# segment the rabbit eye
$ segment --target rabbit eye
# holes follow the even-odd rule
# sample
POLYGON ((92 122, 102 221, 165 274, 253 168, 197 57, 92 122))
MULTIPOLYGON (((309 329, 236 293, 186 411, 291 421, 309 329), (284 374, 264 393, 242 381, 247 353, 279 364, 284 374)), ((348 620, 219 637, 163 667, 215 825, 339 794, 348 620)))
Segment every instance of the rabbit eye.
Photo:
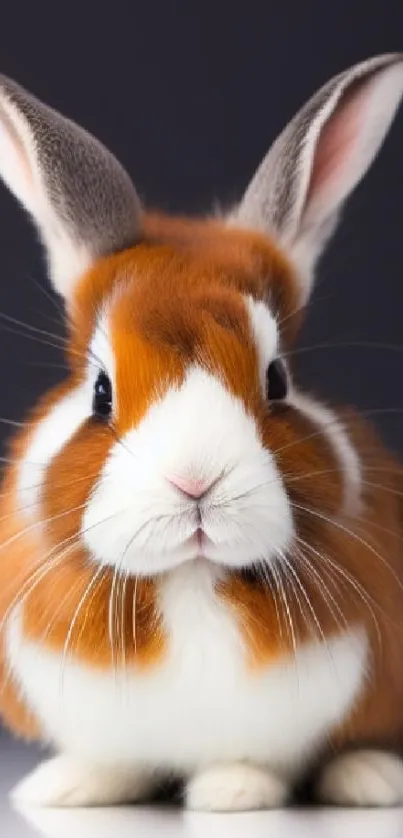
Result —
POLYGON ((93 415, 100 419, 108 419, 112 410, 112 386, 110 380, 105 372, 101 371, 99 374, 94 386, 93 409, 93 415))
POLYGON ((284 399, 287 395, 288 389, 288 381, 286 368, 284 362, 280 359, 276 359, 270 363, 267 372, 266 380, 267 384, 267 398, 271 401, 284 399))

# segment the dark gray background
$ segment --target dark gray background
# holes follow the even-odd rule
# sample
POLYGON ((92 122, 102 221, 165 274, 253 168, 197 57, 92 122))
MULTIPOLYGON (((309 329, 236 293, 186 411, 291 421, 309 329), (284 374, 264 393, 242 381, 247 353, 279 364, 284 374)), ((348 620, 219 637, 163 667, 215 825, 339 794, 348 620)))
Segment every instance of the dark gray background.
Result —
MULTIPOLYGON (((288 0, 246 0, 199 0, 130 2, 36 3, 9 2, 3 6, 0 33, 0 69, 99 136, 126 165, 146 203, 175 211, 204 211, 217 199, 230 201, 239 196, 271 141, 304 100, 331 75, 372 54, 403 49, 403 3, 399 0, 288 0)), ((333 348, 312 349, 298 356, 300 379, 329 398, 372 409, 403 408, 402 366, 403 242, 403 111, 399 116, 375 166, 349 204, 342 227, 322 264, 320 280, 300 347, 331 341, 333 348), (372 343, 364 347, 339 345, 356 341, 372 343)), ((0 188, 0 312, 62 335, 58 311, 38 285, 47 289, 42 254, 26 218, 4 188, 0 188)), ((60 378, 62 357, 58 349, 8 332, 0 321, 0 415, 18 420, 41 391, 60 378)), ((373 417, 390 445, 403 450, 402 412, 380 413, 373 417)), ((1 427, 2 440, 8 429, 1 427)))

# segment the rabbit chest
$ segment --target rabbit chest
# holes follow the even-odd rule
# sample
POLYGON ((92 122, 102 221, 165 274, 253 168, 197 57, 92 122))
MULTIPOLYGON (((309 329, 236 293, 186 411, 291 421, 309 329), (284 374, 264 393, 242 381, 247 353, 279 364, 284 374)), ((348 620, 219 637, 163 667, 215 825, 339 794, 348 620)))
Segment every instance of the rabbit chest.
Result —
POLYGON ((141 672, 134 669, 97 670, 28 641, 21 632, 21 614, 16 614, 8 625, 8 655, 11 671, 25 700, 40 722, 45 738, 56 746, 96 763, 130 763, 156 767, 186 775, 200 765, 229 760, 249 760, 278 766, 289 773, 296 772, 301 761, 310 757, 331 732, 347 715, 360 692, 366 674, 367 644, 365 633, 358 628, 323 642, 311 642, 297 649, 292 656, 274 659, 264 667, 251 669, 236 615, 217 597, 209 571, 192 563, 172 572, 161 586, 161 607, 168 638, 166 654, 161 663, 141 672))

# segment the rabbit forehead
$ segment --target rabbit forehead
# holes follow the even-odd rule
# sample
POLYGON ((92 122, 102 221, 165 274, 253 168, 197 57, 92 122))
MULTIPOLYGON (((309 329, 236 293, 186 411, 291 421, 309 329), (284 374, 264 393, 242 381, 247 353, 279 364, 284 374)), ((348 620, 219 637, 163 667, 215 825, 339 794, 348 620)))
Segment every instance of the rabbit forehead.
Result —
POLYGON ((258 414, 265 391, 265 379, 268 366, 278 352, 278 327, 276 318, 266 303, 256 300, 251 296, 214 285, 182 295, 164 294, 163 282, 159 294, 147 297, 134 279, 131 287, 123 288, 109 300, 97 322, 90 345, 90 363, 107 372, 113 386, 115 417, 121 432, 137 424, 152 403, 162 398, 168 389, 180 387, 190 369, 196 366, 203 368, 222 385, 228 393, 241 400, 250 413, 258 414))
POLYGON ((298 326, 299 312, 298 280, 293 267, 284 253, 267 237, 257 233, 227 228, 222 222, 177 220, 161 217, 156 218, 145 216, 142 243, 118 254, 99 260, 79 281, 69 307, 69 316, 75 327, 73 334, 73 353, 86 349, 93 335, 96 321, 111 299, 125 294, 127 300, 132 297, 132 307, 144 315, 152 310, 167 322, 167 311, 173 316, 172 327, 175 328, 176 311, 189 311, 194 305, 196 297, 204 296, 204 305, 221 309, 218 316, 227 318, 226 310, 234 309, 236 294, 250 295, 256 300, 265 301, 273 311, 278 312, 284 321, 283 338, 286 342, 292 338, 298 326))

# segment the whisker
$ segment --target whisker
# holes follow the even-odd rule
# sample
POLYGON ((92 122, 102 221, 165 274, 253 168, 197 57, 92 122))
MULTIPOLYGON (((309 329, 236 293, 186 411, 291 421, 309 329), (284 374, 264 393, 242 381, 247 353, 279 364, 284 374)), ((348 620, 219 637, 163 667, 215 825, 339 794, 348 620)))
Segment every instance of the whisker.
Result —
MULTIPOLYGON (((326 643, 326 639, 308 595, 296 569, 284 553, 282 555, 282 559, 288 571, 294 579, 298 589, 302 595, 310 612, 315 624, 324 643, 326 643)), ((305 621, 305 615, 298 594, 297 596, 297 600, 301 613, 305 621)), ((307 626, 310 630, 312 628, 311 624, 308 621, 307 626)))
POLYGON ((121 657, 123 670, 126 671, 127 662, 126 657, 126 613, 127 591, 127 587, 130 574, 127 570, 123 575, 123 579, 120 591, 120 600, 121 604, 120 615, 120 624, 121 646, 121 657))
POLYGON ((52 305, 56 310, 58 317, 54 322, 55 322, 64 329, 66 321, 68 322, 69 318, 67 313, 64 309, 58 302, 55 296, 40 282, 31 275, 28 278, 45 297, 50 301, 52 305))
POLYGON ((399 352, 403 352, 403 345, 380 342, 363 341, 357 340, 353 340, 351 341, 321 342, 307 346, 301 347, 282 353, 282 357, 289 357, 307 353, 318 350, 327 349, 353 348, 379 349, 399 352))
MULTIPOLYGON (((125 559, 134 542, 141 532, 153 521, 159 521, 165 518, 170 520, 173 516, 169 513, 156 516, 151 516, 138 527, 128 541, 118 561, 114 567, 113 580, 109 599, 108 618, 108 629, 112 655, 114 663, 115 673, 116 675, 116 660, 114 652, 115 642, 114 643, 115 633, 118 637, 117 608, 117 588, 122 573, 129 573, 128 569, 124 570, 125 559)), ((138 573, 136 576, 134 598, 133 629, 135 652, 137 654, 136 639, 136 600, 138 580, 138 573)))
POLYGON ((56 340, 64 344, 68 343, 67 339, 53 332, 45 330, 7 314, 3 312, 0 312, 0 319, 6 322, 23 328, 29 331, 37 334, 46 336, 56 340))
POLYGON ((365 480, 361 480, 362 484, 367 486, 371 488, 379 489, 383 491, 388 492, 393 495, 399 497, 403 497, 403 492, 396 489, 394 487, 386 486, 383 484, 372 482, 365 480))
MULTIPOLYGON (((276 565, 274 562, 269 566, 272 573, 282 601, 287 619, 287 623, 289 631, 289 636, 291 641, 294 660, 297 663, 297 643, 293 620, 289 602, 283 582, 281 572, 283 567, 276 565)), ((282 554, 280 554, 280 558, 282 558, 282 554)))
POLYGON ((130 456, 134 458, 138 458, 138 454, 131 449, 118 434, 117 430, 115 426, 111 424, 109 427, 114 436, 116 440, 127 453, 129 453, 130 456))
MULTIPOLYGON (((0 622, 0 637, 15 609, 23 605, 27 598, 29 598, 37 587, 50 572, 65 562, 65 557, 71 550, 78 546, 82 546, 81 539, 75 534, 64 539, 50 550, 47 555, 36 562, 37 566, 35 571, 26 579, 24 583, 19 589, 7 609, 0 622), (56 556, 52 560, 51 557, 56 551, 56 556), (61 547, 63 548, 62 552, 57 552, 61 547)), ((114 513, 103 520, 88 527, 80 533, 80 537, 97 526, 104 524, 107 520, 111 520, 117 515, 114 513)), ((49 631, 57 617, 57 613, 53 619, 49 631)), ((8 675, 4 683, 7 685, 8 675)))
MULTIPOLYGON (((60 348, 67 347, 69 352, 80 356, 87 359, 89 354, 98 365, 102 366, 102 362, 89 347, 85 352, 81 352, 71 347, 68 338, 38 327, 7 314, 3 312, 0 312, 0 319, 7 323, 21 327, 34 335, 50 338, 57 343, 47 342, 47 345, 55 346, 55 348, 60 348)), ((25 333, 16 333, 22 336, 28 337, 29 335, 25 333)))
MULTIPOLYGON (((24 586, 20 589, 10 605, 7 609, 0 622, 0 636, 7 626, 10 619, 12 619, 14 612, 17 608, 23 606, 24 602, 31 596, 34 591, 47 575, 53 571, 58 565, 63 563, 64 559, 63 555, 58 555, 52 561, 48 561, 45 565, 38 568, 36 572, 31 575, 24 586)), ((6 664, 6 674, 2 685, 0 689, 0 695, 2 695, 7 685, 9 679, 11 663, 6 655, 7 666, 6 664)))
MULTIPOLYGON (((78 577, 74 585, 68 589, 65 595, 60 602, 58 602, 56 613, 49 616, 49 619, 45 629, 41 637, 41 644, 44 644, 51 632, 63 608, 69 600, 71 596, 75 594, 76 590, 80 588, 81 584, 81 578, 78 577)), ((77 548, 81 546, 81 544, 79 536, 74 537, 72 536, 69 542, 62 552, 63 560, 77 548)), ((51 610, 48 607, 47 612, 43 612, 43 616, 51 610)), ((54 609, 54 603, 52 602, 50 604, 54 609)))
POLYGON ((277 585, 275 591, 275 582, 272 584, 273 569, 268 562, 260 561, 256 564, 256 571, 262 576, 263 582, 268 589, 275 608, 277 625, 278 625, 279 636, 282 641, 283 637, 283 627, 279 609, 279 605, 276 594, 276 590, 278 591, 277 585))
MULTIPOLYGON (((52 547, 44 557, 39 558, 33 563, 38 566, 36 573, 40 570, 44 563, 52 557, 52 555, 62 547, 76 541, 82 546, 82 538, 85 534, 104 523, 114 518, 119 513, 114 513, 109 516, 83 529, 79 532, 67 537, 57 544, 52 547)), ((18 599, 19 595, 29 582, 32 577, 25 581, 25 582, 22 588, 17 593, 13 602, 18 599)), ((9 608, 0 623, 0 636, 8 614, 9 608)), ((7 588, 2 590, 2 595, 14 585, 16 581, 15 577, 7 588)), ((24 566, 22 574, 24 578, 26 569, 24 566)), ((76 510, 72 509, 62 514, 66 514, 76 510)))
MULTIPOLYGON (((387 618, 386 613, 376 601, 356 578, 345 568, 336 562, 327 554, 321 554, 321 570, 323 566, 323 561, 332 568, 332 570, 340 576, 342 582, 353 588, 354 592, 358 595, 360 601, 364 603, 368 610, 375 627, 380 648, 382 647, 382 641, 379 623, 372 605, 378 609, 387 618)), ((310 549, 310 545, 305 545, 310 549)))
POLYGON ((50 369, 61 369, 67 371, 69 370, 69 366, 67 362, 63 362, 57 363, 58 362, 40 361, 30 361, 25 359, 21 362, 24 367, 28 367, 50 369))
MULTIPOLYGON (((284 451, 294 447, 319 436, 323 436, 325 431, 329 428, 340 423, 340 422, 346 424, 344 417, 335 416, 335 418, 319 427, 314 431, 304 436, 286 444, 274 450, 273 455, 275 456, 284 451)), ((399 414, 403 412, 403 408, 399 407, 394 408, 378 408, 364 409, 360 411, 360 416, 382 415, 393 414, 399 414)), ((352 425, 354 420, 349 419, 349 424, 352 425)), ((359 422, 359 418, 357 416, 357 422, 359 422)))
POLYGON ((105 573, 105 569, 101 564, 94 572, 89 583, 86 588, 76 608, 70 623, 68 631, 66 636, 62 654, 59 689, 61 694, 63 694, 64 688, 64 680, 67 657, 70 643, 76 623, 82 608, 91 592, 101 576, 105 573))
POLYGON ((115 655, 115 635, 116 625, 114 625, 115 611, 115 606, 114 602, 115 590, 118 578, 118 564, 115 564, 113 568, 113 574, 112 583, 109 596, 108 617, 108 629, 111 651, 112 661, 115 673, 115 679, 117 672, 117 661, 115 655))
MULTIPOLYGON (((291 318, 295 316, 299 313, 307 308, 307 302, 303 302, 305 303, 300 304, 285 316, 281 318, 277 321, 279 327, 283 326, 284 323, 288 322, 291 318)), ((326 294, 320 296, 316 295, 314 299, 310 301, 309 306, 316 305, 320 302, 323 302, 332 298, 334 298, 335 294, 334 292, 326 294)))
MULTIPOLYGON (((15 611, 19 607, 21 607, 47 575, 59 565, 63 563, 64 559, 64 554, 59 554, 52 560, 48 560, 37 568, 26 581, 22 587, 18 590, 16 595, 7 609, 0 622, 0 636, 7 626, 15 611)), ((7 675, 1 690, 3 691, 8 682, 9 673, 7 675)))
MULTIPOLYGON (((29 340, 33 341, 41 345, 49 347, 54 348, 60 351, 64 351, 65 347, 61 344, 56 342, 55 340, 51 341, 44 338, 39 335, 26 332, 17 329, 10 326, 5 326, 3 323, 1 326, 1 331, 29 340)), ((75 354, 80 355, 80 357, 85 357, 84 353, 79 352, 74 350, 70 350, 75 354)))
POLYGON ((88 357, 92 358, 96 366, 102 368, 102 363, 88 346, 86 351, 80 351, 70 345, 68 340, 65 338, 22 321, 0 312, 0 320, 4 321, 8 324, 14 324, 21 327, 20 329, 13 328, 9 325, 5 326, 3 321, 2 330, 12 334, 29 340, 33 340, 40 344, 48 346, 60 350, 66 351, 70 354, 88 361, 88 357), (27 331, 20 331, 24 329, 27 331))
MULTIPOLYGON (((32 581, 41 573, 43 569, 48 567, 52 557, 56 552, 56 561, 61 557, 57 552, 60 548, 66 544, 68 544, 77 536, 70 536, 52 548, 45 556, 33 561, 33 563, 36 569, 25 581, 19 589, 11 603, 8 607, 0 622, 0 636, 15 605, 18 605, 25 601, 25 592, 28 588, 29 595, 31 591, 30 591, 29 587, 32 581), (21 598, 21 594, 23 594, 23 598, 21 598)), ((6 589, 2 591, 2 595, 14 585, 17 579, 13 579, 11 584, 6 589)), ((25 571, 22 575, 25 579, 25 571)), ((24 566, 24 571, 27 569, 24 566)), ((54 560, 52 560, 53 565, 54 560)))
MULTIPOLYGON (((79 483, 99 476, 99 470, 96 472, 83 475, 67 481, 52 481, 52 489, 68 488, 79 483)), ((0 499, 3 498, 12 497, 18 493, 14 485, 11 489, 0 493, 0 499)), ((31 484, 23 488, 22 492, 43 488, 44 480, 35 484, 31 484)), ((15 512, 23 512, 26 508, 31 507, 30 503, 26 505, 15 507, 15 512)), ((33 465, 43 466, 39 463, 30 463, 33 465)), ((103 476, 110 477, 106 471, 103 476)), ((0 521, 5 519, 4 517, 0 517, 0 521)), ((32 503, 32 505, 36 505, 36 501, 32 503)), ((0 462, 2 461, 0 457, 0 462)))
MULTIPOLYGON (((304 563, 314 582, 317 589, 322 596, 337 626, 341 629, 341 625, 335 614, 336 611, 342 621, 343 626, 346 628, 348 624, 344 615, 334 596, 324 581, 322 576, 316 569, 313 564, 302 550, 298 550, 298 558, 304 563)), ((321 560, 325 559, 323 555, 297 535, 298 542, 306 549, 308 549, 316 555, 321 560)), ((330 575, 331 581, 335 582, 330 575)), ((321 570, 327 570, 322 567, 321 570)))
MULTIPOLYGON (((329 474, 335 474, 346 473, 341 466, 337 467, 322 469, 295 475, 285 473, 284 476, 288 483, 292 483, 318 476, 321 476, 329 474)), ((398 467, 389 466, 368 466, 362 465, 362 472, 377 472, 390 474, 403 477, 403 467, 397 466, 398 467)), ((380 485, 380 488, 389 488, 382 485, 380 485)))
POLYGON ((77 506, 51 516, 45 519, 33 522, 32 524, 19 531, 4 542, 0 544, 0 552, 14 543, 28 533, 45 525, 53 522, 82 509, 86 507, 86 502, 77 506))
POLYGON ((296 508, 322 520, 334 526, 357 540, 360 544, 368 549, 374 556, 378 558, 381 562, 389 571, 398 585, 401 591, 403 591, 403 585, 397 574, 382 555, 368 542, 352 530, 347 527, 340 522, 314 510, 291 501, 291 505, 296 508))
POLYGON ((10 426, 17 427, 26 427, 28 423, 26 422, 8 419, 9 418, 0 417, 0 423, 3 424, 10 426))
POLYGON ((136 573, 135 580, 133 600, 132 625, 134 648, 135 655, 137 658, 137 594, 139 577, 136 573))

